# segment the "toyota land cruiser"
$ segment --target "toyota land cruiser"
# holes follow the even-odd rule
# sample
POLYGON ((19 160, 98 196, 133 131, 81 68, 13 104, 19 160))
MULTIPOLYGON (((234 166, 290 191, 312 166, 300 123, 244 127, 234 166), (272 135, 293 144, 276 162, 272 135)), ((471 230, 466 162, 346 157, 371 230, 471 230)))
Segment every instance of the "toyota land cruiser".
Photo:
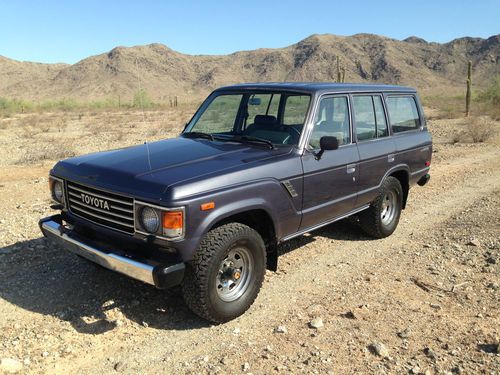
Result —
POLYGON ((58 162, 50 172, 50 191, 59 214, 42 219, 39 224, 44 235, 59 242, 64 248, 104 267, 163 289, 181 284, 186 304, 201 317, 214 322, 228 321, 244 313, 254 301, 262 284, 266 268, 277 270, 277 247, 280 243, 352 215, 356 215, 361 228, 372 237, 381 238, 394 233, 412 185, 426 185, 429 179, 432 145, 418 96, 414 89, 400 86, 316 83, 260 83, 235 85, 214 90, 196 112, 179 137, 122 149, 76 157, 58 162))

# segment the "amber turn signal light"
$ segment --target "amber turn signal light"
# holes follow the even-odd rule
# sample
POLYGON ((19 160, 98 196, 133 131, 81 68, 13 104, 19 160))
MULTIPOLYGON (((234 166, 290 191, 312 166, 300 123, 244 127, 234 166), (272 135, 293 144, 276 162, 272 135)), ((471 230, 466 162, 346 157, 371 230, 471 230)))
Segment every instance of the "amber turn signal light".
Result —
POLYGON ((183 227, 183 212, 181 211, 170 211, 168 212, 164 212, 163 215, 163 228, 172 229, 178 229, 183 227))
POLYGON ((210 210, 215 208, 215 204, 212 200, 212 202, 209 202, 201 204, 200 207, 201 211, 205 211, 210 210))
POLYGON ((162 223, 163 230, 163 234, 168 237, 180 237, 183 235, 184 219, 184 215, 183 211, 167 211, 163 212, 162 223))

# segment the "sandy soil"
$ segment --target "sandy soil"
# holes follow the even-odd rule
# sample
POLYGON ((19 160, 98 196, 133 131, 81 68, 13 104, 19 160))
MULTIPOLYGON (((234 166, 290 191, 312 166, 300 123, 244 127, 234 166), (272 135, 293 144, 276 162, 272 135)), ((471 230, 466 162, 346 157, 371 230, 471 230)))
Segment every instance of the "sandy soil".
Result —
POLYGON ((353 373, 500 374, 499 338, 500 266, 500 148, 497 141, 478 144, 449 142, 457 131, 468 124, 462 120, 433 120, 429 125, 435 140, 431 182, 425 187, 412 189, 407 207, 396 232, 388 239, 374 240, 363 235, 354 223, 340 222, 282 245, 278 273, 268 272, 262 291, 252 308, 243 316, 226 324, 213 326, 198 318, 187 309, 178 290, 163 291, 95 267, 41 238, 37 225, 39 218, 50 213, 47 188, 47 174, 55 159, 68 155, 110 148, 173 135, 190 114, 186 112, 111 113, 59 113, 16 116, 0 120, 0 318, 0 369, 17 368, 23 373, 69 374, 124 373, 251 373, 255 374, 290 373, 346 374, 353 373), (323 327, 311 328, 319 319, 323 327))

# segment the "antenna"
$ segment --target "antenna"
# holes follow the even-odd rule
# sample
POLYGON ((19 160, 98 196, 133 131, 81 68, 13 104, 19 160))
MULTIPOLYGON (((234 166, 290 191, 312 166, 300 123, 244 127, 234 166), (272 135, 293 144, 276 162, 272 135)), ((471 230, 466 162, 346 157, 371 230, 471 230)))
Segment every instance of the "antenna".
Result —
MULTIPOLYGON (((135 57, 134 63, 136 70, 136 74, 138 82, 139 88, 139 101, 141 109, 143 123, 146 129, 145 132, 147 129, 146 117, 145 115, 143 99, 143 92, 137 61, 137 57, 135 57)), ((147 140, 147 136, 148 135, 144 134, 145 141, 144 141, 147 151, 148 164, 150 169, 151 172, 152 170, 149 146, 147 140)))

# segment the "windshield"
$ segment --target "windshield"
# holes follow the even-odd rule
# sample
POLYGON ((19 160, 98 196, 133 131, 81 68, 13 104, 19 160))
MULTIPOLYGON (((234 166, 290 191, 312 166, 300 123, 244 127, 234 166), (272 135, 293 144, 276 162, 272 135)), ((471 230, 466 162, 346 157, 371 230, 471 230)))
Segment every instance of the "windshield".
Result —
POLYGON ((201 108, 187 127, 184 136, 202 136, 207 139, 249 141, 259 142, 273 146, 288 145, 297 145, 303 128, 310 101, 310 95, 306 94, 283 92, 246 92, 236 93, 217 93, 206 103, 201 108))

